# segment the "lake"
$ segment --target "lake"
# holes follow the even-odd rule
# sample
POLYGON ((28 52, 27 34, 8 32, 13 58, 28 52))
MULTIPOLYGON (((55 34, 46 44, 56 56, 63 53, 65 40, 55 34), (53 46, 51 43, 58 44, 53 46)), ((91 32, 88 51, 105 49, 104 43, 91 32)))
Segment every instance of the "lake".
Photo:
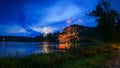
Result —
POLYGON ((55 47, 57 47, 57 43, 55 43, 41 42, 37 43, 39 42, 26 42, 28 43, 24 42, 0 42, 0 57, 3 56, 16 56, 14 55, 23 56, 27 56, 32 54, 45 53, 51 53, 56 51, 55 47))

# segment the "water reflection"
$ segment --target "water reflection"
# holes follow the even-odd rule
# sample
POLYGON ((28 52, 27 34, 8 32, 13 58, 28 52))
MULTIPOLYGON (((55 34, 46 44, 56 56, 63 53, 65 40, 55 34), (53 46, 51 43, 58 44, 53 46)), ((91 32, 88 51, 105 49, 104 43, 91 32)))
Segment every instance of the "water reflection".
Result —
POLYGON ((49 45, 51 45, 47 42, 43 42, 43 52, 47 53, 51 52, 50 51, 49 45))
POLYGON ((4 48, 4 42, 5 38, 2 38, 2 48, 4 48))
POLYGON ((51 53, 55 51, 56 49, 57 44, 53 43, 45 42, 40 43, 42 44, 38 44, 36 45, 37 51, 36 49, 35 54, 42 53, 51 53))
POLYGON ((58 48, 61 49, 65 49, 65 44, 58 44, 58 48))
POLYGON ((4 48, 4 40, 2 43, 2 47, 4 48))
POLYGON ((12 55, 10 56, 16 55, 16 53, 20 56, 27 56, 32 54, 45 53, 51 53, 57 51, 56 47, 57 47, 58 44, 56 43, 43 42, 35 43, 29 42, 31 43, 17 42, 0 42, 0 56, 5 56, 12 55))
POLYGON ((21 56, 26 56, 32 54, 33 54, 33 53, 36 48, 35 49, 35 44, 30 43, 26 43, 14 42, 3 42, 5 43, 1 42, 0 43, 0 56, 16 56, 14 55, 21 56))
POLYGON ((59 44, 58 43, 58 48, 61 49, 69 49, 71 46, 72 45, 68 43, 62 44, 63 43, 59 44))

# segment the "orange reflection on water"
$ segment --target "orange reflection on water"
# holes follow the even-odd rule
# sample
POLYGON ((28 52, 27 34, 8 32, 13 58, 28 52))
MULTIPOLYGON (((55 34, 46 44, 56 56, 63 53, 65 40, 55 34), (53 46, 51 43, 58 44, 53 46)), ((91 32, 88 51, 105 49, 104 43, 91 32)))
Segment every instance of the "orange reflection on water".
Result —
POLYGON ((65 49, 65 44, 59 44, 58 47, 60 49, 65 49))
POLYGON ((58 49, 68 49, 72 46, 68 43, 64 43, 66 44, 58 44, 58 49))

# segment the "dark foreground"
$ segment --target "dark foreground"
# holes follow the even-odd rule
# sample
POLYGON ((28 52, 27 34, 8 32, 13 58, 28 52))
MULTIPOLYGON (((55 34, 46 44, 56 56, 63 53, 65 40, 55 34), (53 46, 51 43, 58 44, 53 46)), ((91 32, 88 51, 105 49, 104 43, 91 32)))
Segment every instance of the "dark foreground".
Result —
POLYGON ((102 44, 98 43, 100 44, 90 44, 89 46, 85 47, 81 47, 68 50, 64 52, 58 52, 46 54, 30 55, 32 56, 22 57, 17 57, 17 55, 13 57, 6 57, 0 58, 0 68, 107 68, 109 65, 106 63, 110 61, 109 60, 115 56, 114 50, 113 49, 110 45, 105 43, 100 43, 102 44))

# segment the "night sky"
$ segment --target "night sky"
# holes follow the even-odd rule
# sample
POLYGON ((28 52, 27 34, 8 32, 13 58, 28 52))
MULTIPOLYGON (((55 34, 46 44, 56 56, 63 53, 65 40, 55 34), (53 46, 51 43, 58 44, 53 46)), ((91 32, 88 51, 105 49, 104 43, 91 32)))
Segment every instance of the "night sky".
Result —
MULTIPOLYGON (((87 13, 91 10, 95 8, 95 6, 99 0, 0 0, 0 35, 9 36, 7 35, 18 36, 34 36, 39 34, 40 32, 45 33, 45 32, 52 33, 58 31, 62 31, 62 29, 69 25, 74 24, 78 24, 91 27, 95 27, 96 25, 95 21, 94 23, 94 18, 87 16, 86 13, 87 13)), ((112 8, 118 10, 116 11, 120 12, 120 0, 112 0, 111 3, 112 8)))

